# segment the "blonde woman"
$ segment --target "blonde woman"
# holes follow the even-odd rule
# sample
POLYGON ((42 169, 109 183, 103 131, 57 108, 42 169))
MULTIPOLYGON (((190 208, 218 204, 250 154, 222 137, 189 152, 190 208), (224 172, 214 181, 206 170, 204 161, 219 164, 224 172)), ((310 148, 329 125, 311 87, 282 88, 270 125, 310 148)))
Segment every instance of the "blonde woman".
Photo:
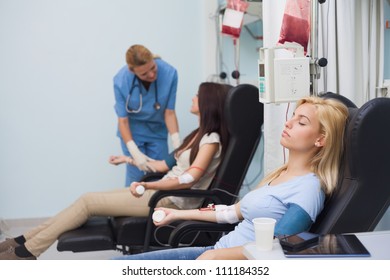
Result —
POLYGON ((275 235, 296 233, 308 229, 322 209, 324 204, 325 196, 331 194, 336 185, 343 146, 343 137, 348 111, 346 107, 336 100, 314 97, 302 98, 298 102, 292 118, 285 123, 280 142, 289 152, 288 161, 281 167, 264 178, 258 188, 247 194, 239 203, 229 206, 211 207, 210 211, 188 210, 178 210, 161 208, 166 213, 166 218, 156 225, 164 225, 176 220, 199 220, 224 223, 235 223, 241 221, 234 230, 220 239, 214 246, 206 247, 191 247, 150 252, 142 254, 123 256, 118 259, 245 259, 242 250, 242 245, 255 240, 254 229, 252 219, 258 217, 269 217, 277 220, 275 235))

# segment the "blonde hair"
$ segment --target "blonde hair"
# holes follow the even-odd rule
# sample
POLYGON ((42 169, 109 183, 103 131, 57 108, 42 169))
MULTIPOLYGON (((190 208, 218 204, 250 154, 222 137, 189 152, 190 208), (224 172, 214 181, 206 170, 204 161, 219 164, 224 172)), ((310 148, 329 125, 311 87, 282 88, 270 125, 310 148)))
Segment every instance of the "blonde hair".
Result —
MULTIPOLYGON (((324 99, 317 97, 306 97, 308 98, 303 98, 298 101, 296 107, 306 103, 314 105, 316 108, 316 112, 320 125, 320 133, 324 135, 325 145, 321 148, 318 151, 310 161, 311 171, 316 174, 320 181, 325 193, 329 195, 336 188, 339 172, 340 163, 343 150, 344 134, 345 127, 348 114, 348 110, 346 106, 339 101, 332 99, 324 99)), ((287 165, 286 164, 268 175, 261 181, 260 185, 270 182, 279 176, 281 172, 287 169, 287 165)))
POLYGON ((151 51, 144 46, 142 45, 133 45, 127 50, 126 55, 126 62, 128 66, 131 70, 136 67, 144 65, 154 59, 160 57, 157 55, 153 55, 151 51))

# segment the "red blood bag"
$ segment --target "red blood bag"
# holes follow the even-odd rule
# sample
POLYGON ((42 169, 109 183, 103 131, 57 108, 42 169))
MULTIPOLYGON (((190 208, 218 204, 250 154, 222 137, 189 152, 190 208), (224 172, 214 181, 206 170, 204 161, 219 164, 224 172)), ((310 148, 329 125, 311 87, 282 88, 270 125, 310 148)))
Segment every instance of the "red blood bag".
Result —
POLYGON ((222 25, 222 30, 221 32, 226 35, 229 35, 236 39, 240 36, 240 34, 242 26, 244 14, 246 11, 249 4, 245 1, 241 0, 228 0, 227 7, 224 14, 222 25))
POLYGON ((287 0, 284 13, 283 20, 278 43, 283 44, 286 42, 294 42, 299 44, 304 47, 305 54, 307 50, 310 34, 310 0, 287 0))

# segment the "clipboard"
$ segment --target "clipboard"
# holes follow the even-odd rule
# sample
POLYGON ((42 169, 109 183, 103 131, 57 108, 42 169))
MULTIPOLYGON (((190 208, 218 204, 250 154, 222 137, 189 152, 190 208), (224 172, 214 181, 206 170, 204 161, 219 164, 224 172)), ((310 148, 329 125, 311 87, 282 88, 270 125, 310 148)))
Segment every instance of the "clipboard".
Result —
POLYGON ((286 258, 303 258, 308 257, 312 258, 319 257, 317 258, 330 257, 370 257, 370 253, 361 242, 354 234, 327 234, 325 235, 320 235, 317 243, 313 244, 311 247, 298 251, 288 250, 284 249, 283 251, 286 258))

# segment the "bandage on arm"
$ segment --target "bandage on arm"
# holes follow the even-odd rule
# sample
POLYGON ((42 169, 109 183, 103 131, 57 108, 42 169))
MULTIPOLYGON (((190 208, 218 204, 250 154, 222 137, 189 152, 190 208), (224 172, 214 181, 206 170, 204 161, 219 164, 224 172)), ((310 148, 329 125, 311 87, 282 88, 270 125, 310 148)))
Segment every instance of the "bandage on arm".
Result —
POLYGON ((195 180, 194 176, 188 172, 189 170, 194 169, 200 170, 203 174, 204 172, 205 171, 201 168, 196 166, 191 166, 191 167, 184 172, 184 173, 179 176, 178 175, 179 184, 189 184, 194 182, 195 180))
POLYGON ((194 178, 190 173, 186 172, 185 171, 182 175, 178 176, 178 177, 179 184, 189 184, 193 182, 194 182, 195 179, 194 178))
POLYGON ((216 219, 217 223, 226 223, 233 224, 239 222, 239 218, 237 214, 235 205, 229 205, 231 206, 223 205, 215 205, 216 219))

